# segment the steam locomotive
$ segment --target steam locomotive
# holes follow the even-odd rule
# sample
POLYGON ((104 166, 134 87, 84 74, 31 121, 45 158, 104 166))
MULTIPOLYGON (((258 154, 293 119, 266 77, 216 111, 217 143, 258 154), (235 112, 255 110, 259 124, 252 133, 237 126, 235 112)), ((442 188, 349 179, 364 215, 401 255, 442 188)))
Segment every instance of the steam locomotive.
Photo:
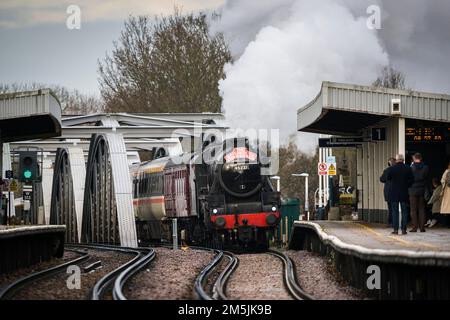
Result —
POLYGON ((188 244, 202 245, 214 248, 235 247, 257 250, 266 250, 269 240, 280 220, 280 194, 274 190, 268 176, 260 173, 264 165, 260 162, 262 155, 249 145, 248 138, 235 138, 220 142, 211 141, 203 146, 201 151, 180 155, 175 157, 163 156, 157 159, 130 166, 130 172, 133 183, 133 199, 139 241, 169 240, 172 236, 172 220, 176 218, 178 234, 182 241, 188 244))

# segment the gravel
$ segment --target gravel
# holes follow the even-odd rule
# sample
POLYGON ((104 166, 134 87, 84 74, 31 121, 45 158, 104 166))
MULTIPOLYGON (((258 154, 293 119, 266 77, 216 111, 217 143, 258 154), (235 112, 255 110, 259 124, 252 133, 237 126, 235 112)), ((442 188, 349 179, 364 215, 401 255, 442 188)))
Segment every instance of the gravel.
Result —
POLYGON ((165 300, 172 299, 176 300, 187 299, 195 299, 193 291, 193 285, 198 274, 214 257, 213 252, 191 249, 174 251, 167 248, 155 248, 156 256, 155 258, 146 269, 135 276, 124 286, 123 292, 127 299, 140 300, 165 300))
POLYGON ((291 300, 292 298, 284 287, 283 276, 283 264, 280 259, 268 254, 238 254, 239 263, 238 267, 229 279, 226 290, 226 294, 229 299, 258 300, 291 300))
POLYGON ((336 270, 331 262, 324 257, 312 252, 304 251, 296 251, 290 250, 286 252, 296 266, 297 279, 301 287, 308 293, 317 299, 326 300, 355 300, 368 299, 364 292, 348 285, 342 278, 336 270))
POLYGON ((61 272, 50 276, 49 277, 35 282, 31 285, 23 288, 14 295, 13 299, 18 300, 78 300, 89 299, 91 290, 97 281, 102 277, 128 261, 134 257, 134 255, 112 251, 88 249, 89 254, 91 257, 87 260, 80 263, 81 268, 99 260, 102 262, 102 267, 91 272, 85 273, 81 270, 81 284, 80 289, 69 289, 67 286, 67 281, 70 275, 65 272, 61 272))
POLYGON ((0 275, 0 291, 8 285, 13 282, 23 277, 32 273, 38 272, 64 263, 68 261, 72 260, 80 256, 79 254, 71 251, 65 250, 63 257, 59 258, 52 258, 51 260, 42 262, 29 267, 25 268, 18 269, 12 272, 0 275))

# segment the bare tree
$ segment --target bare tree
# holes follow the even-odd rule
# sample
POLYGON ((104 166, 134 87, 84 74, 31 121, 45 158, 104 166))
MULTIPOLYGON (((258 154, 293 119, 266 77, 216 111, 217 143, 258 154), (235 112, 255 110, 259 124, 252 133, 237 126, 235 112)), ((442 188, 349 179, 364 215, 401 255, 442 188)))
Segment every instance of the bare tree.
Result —
MULTIPOLYGON (((291 140, 288 145, 279 147, 279 166, 280 170, 279 174, 281 179, 281 192, 284 197, 296 197, 300 199, 303 207, 304 197, 305 179, 293 176, 291 175, 294 173, 309 173, 309 187, 311 192, 309 194, 309 203, 314 204, 314 191, 318 186, 317 164, 318 160, 318 152, 316 151, 314 155, 309 155, 299 150, 296 143, 291 140)), ((310 210, 314 207, 311 205, 310 210)))
POLYGON ((374 81, 372 85, 376 87, 383 87, 397 89, 405 89, 405 77, 403 73, 397 70, 396 70, 391 66, 385 66, 382 70, 380 76, 374 81))
POLYGON ((68 114, 86 114, 99 112, 103 112, 103 101, 96 96, 83 94, 77 90, 73 90, 71 91, 65 87, 57 85, 52 85, 34 82, 32 83, 22 83, 0 84, 0 93, 4 93, 37 90, 49 88, 53 92, 60 102, 63 113, 68 114))
POLYGON ((223 65, 231 60, 231 55, 222 34, 211 35, 209 31, 208 19, 205 13, 183 15, 176 9, 172 16, 150 18, 145 16, 131 17, 126 21, 122 32, 119 41, 114 43, 114 48, 111 55, 107 55, 103 62, 99 62, 100 85, 102 96, 105 101, 107 111, 114 112, 120 111, 131 112, 219 112, 221 105, 221 99, 218 88, 218 81, 224 77, 223 65))

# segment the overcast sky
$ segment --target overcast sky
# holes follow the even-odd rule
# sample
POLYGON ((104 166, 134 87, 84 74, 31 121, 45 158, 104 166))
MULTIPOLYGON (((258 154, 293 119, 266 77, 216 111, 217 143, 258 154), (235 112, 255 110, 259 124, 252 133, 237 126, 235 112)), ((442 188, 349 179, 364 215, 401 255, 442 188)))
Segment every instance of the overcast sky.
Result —
MULTIPOLYGON (((225 32, 232 45, 233 53, 237 56, 242 55, 248 44, 261 34, 267 36, 267 27, 274 26, 280 30, 284 30, 283 21, 295 18, 305 23, 315 23, 304 15, 293 15, 293 3, 300 2, 305 9, 305 2, 310 7, 318 6, 317 1, 291 0, 179 0, 175 1, 159 0, 129 0, 125 1, 111 0, 0 0, 0 83, 23 82, 39 82, 59 84, 88 93, 98 93, 97 72, 97 60, 103 58, 112 48, 112 41, 118 38, 124 19, 130 14, 169 14, 175 4, 180 5, 184 11, 209 10, 217 10, 223 13, 222 21, 215 25, 213 29, 225 32), (75 4, 81 8, 81 30, 70 30, 66 28, 67 6, 75 4)), ((340 0, 334 1, 353 14, 354 19, 367 17, 366 8, 374 3, 381 7, 382 23, 381 30, 375 32, 388 61, 406 74, 408 86, 420 90, 445 93, 450 93, 450 1, 440 0, 405 0, 401 1, 361 0, 340 0)), ((331 24, 334 28, 346 23, 340 15, 328 17, 337 20, 331 24)), ((345 80, 351 82, 352 78, 347 76, 345 80)), ((320 38, 320 34, 315 34, 315 38, 320 38)), ((354 70, 355 75, 361 71, 354 70)), ((323 55, 331 54, 325 51, 323 55)), ((306 27, 303 31, 310 30, 306 27)))

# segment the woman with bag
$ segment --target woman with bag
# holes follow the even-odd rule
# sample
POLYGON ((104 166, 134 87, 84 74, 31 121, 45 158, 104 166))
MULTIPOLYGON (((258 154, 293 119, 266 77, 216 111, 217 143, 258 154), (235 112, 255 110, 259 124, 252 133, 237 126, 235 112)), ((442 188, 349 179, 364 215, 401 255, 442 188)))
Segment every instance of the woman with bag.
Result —
POLYGON ((450 164, 449 162, 447 170, 443 173, 441 180, 442 188, 442 200, 440 213, 446 217, 446 223, 449 228, 450 226, 450 164))

